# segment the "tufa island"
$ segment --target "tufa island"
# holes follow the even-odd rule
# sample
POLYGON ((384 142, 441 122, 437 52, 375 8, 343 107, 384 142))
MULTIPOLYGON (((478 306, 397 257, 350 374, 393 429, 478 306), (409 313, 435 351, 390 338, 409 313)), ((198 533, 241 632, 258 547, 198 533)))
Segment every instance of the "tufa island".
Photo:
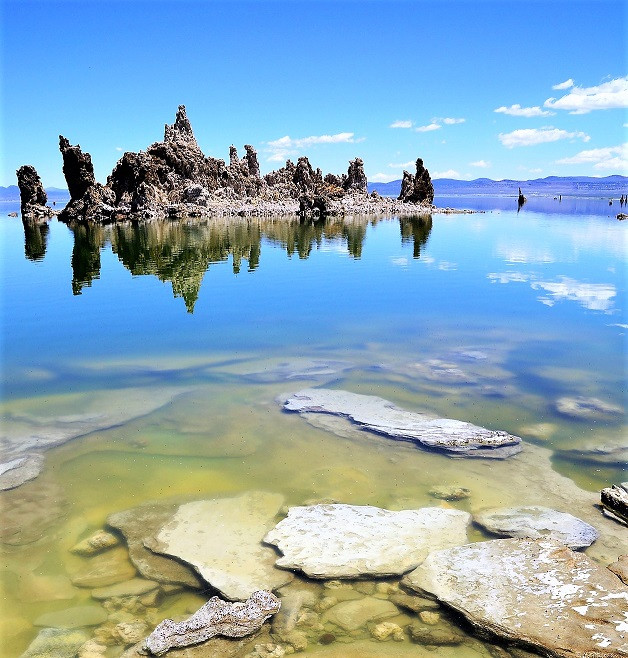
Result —
POLYGON ((70 200, 64 209, 58 213, 46 206, 47 196, 36 170, 32 165, 23 165, 17 172, 23 219, 45 218, 57 214, 63 222, 87 221, 105 223, 137 219, 225 216, 264 216, 293 214, 315 218, 326 215, 381 214, 413 215, 433 212, 434 190, 430 176, 421 159, 417 159, 415 175, 404 170, 401 192, 397 199, 381 197, 376 191, 369 194, 362 158, 351 160, 346 174, 323 174, 320 168, 314 169, 306 157, 300 157, 296 164, 287 159, 285 166, 262 177, 255 148, 245 144, 245 155, 240 159, 236 147, 230 146, 229 163, 204 155, 197 143, 184 105, 179 105, 174 124, 165 126, 164 139, 137 153, 125 152, 104 184, 96 182, 90 154, 60 135, 59 143, 70 200))

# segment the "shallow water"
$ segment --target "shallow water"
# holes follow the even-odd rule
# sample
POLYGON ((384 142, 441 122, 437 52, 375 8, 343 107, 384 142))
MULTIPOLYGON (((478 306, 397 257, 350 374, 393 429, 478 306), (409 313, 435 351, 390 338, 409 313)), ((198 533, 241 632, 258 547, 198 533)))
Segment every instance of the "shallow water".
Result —
MULTIPOLYGON (((89 591, 71 586, 67 580, 83 563, 67 549, 103 524, 108 514, 154 499, 217 497, 254 489, 282 493, 290 505, 321 498, 393 508, 442 504, 427 493, 434 484, 460 483, 472 490, 472 498, 450 504, 466 511, 502 504, 542 503, 546 494, 539 490, 510 490, 518 468, 567 476, 555 481, 593 491, 625 478, 625 464, 592 462, 582 449, 625 442, 626 225, 608 216, 607 200, 531 201, 518 214, 506 199, 436 199, 439 205, 485 208, 487 213, 408 219, 347 218, 313 226, 286 219, 152 222, 148 224, 70 229, 54 220, 44 228, 2 216, 2 380, 6 426, 82 414, 86 395, 96 410, 110 392, 139 386, 148 397, 170 386, 178 393, 166 405, 118 426, 89 434, 47 451, 43 474, 19 488, 2 493, 3 657, 19 656, 39 630, 31 625, 43 613, 89 602, 89 591), (379 395, 409 409, 422 409, 523 436, 525 460, 487 463, 481 460, 455 460, 365 433, 362 439, 342 438, 282 411, 274 399, 280 394, 319 385, 379 395), (607 411, 579 418, 559 410, 561 398, 595 398, 609 405, 607 411)), ((167 597, 159 610, 161 617, 199 607, 200 595, 190 592, 167 597)), ((474 641, 455 655, 488 655, 482 642, 474 641)), ((339 651, 312 645, 308 653, 339 651)), ((613 557, 591 547, 596 560, 613 557)), ((454 655, 450 648, 429 655, 454 655)))

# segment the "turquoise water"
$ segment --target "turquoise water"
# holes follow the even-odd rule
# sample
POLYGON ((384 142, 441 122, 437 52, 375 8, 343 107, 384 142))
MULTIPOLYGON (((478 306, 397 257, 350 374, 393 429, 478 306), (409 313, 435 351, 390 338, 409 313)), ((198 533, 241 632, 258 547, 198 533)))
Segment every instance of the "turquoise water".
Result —
MULTIPOLYGON (((429 505, 428 488, 439 480, 464 477, 467 462, 415 451, 394 467, 386 459, 398 449, 382 440, 354 446, 281 412, 273 399, 280 393, 319 384, 386 397, 407 408, 423 409, 521 435, 526 445, 549 448, 554 469, 590 492, 626 477, 621 461, 593 462, 581 450, 625 442, 626 318, 626 224, 615 219, 606 199, 530 200, 518 214, 506 199, 436 199, 438 205, 483 208, 485 213, 412 218, 346 218, 313 225, 286 218, 157 222, 71 229, 53 220, 42 228, 5 216, 13 208, 4 203, 0 226, 2 253, 2 384, 5 414, 80 413, 84 394, 97 401, 107 392, 138 386, 150 391, 173 385, 185 393, 157 411, 112 429, 101 430, 49 451, 43 475, 21 488, 0 494, 7 507, 49 485, 65 502, 41 537, 4 546, 5 604, 21 625, 5 648, 6 656, 18 656, 37 632, 29 623, 45 611, 67 607, 67 602, 32 601, 20 593, 20 563, 39 563, 41 577, 59 577, 73 568, 66 549, 87 530, 101 527, 108 514, 150 499, 179 495, 223 495, 255 488, 282 492, 292 505, 315 497, 386 506, 408 499, 429 505), (600 399, 613 411, 578 417, 560 410, 560 399, 581 397, 600 399), (307 374, 307 363, 332 363, 329 375, 307 374)), ((75 605, 86 596, 77 589, 75 605)))

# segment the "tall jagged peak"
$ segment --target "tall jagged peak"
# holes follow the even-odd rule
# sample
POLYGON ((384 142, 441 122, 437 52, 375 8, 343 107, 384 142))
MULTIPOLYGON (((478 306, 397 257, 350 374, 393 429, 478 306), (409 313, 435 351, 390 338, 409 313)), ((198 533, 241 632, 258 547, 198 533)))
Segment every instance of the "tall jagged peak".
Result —
POLYGON ((189 120, 186 113, 185 105, 179 105, 177 110, 175 122, 171 125, 166 124, 164 134, 164 142, 184 142, 191 146, 198 148, 198 146, 189 120))

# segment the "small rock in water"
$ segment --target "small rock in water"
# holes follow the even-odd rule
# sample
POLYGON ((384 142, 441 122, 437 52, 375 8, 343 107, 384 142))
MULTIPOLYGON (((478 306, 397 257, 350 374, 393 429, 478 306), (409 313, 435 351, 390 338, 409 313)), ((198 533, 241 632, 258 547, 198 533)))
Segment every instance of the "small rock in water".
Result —
POLYGON ((184 647, 202 642, 218 635, 237 638, 249 635, 259 629, 266 620, 280 609, 280 600, 269 591, 256 591, 244 602, 228 603, 216 597, 212 598, 187 620, 178 623, 169 618, 161 622, 145 641, 145 648, 155 655, 161 655, 173 648, 184 647))
POLYGON ((454 646, 462 644, 465 640, 465 636, 451 628, 430 626, 426 626, 417 622, 409 626, 410 636, 413 642, 429 646, 454 646))
POLYGON ((456 485, 440 485, 432 487, 429 491, 429 493, 432 497, 445 500, 452 501, 460 500, 468 498, 471 496, 471 491, 467 488, 456 485))
POLYGON ((77 573, 71 575, 71 580, 74 585, 79 587, 94 588, 104 587, 125 581, 133 578, 136 574, 135 568, 130 564, 126 550, 122 548, 113 548, 105 554, 96 556, 88 559, 87 563, 83 569, 77 573))
POLYGON ((355 631, 364 626, 371 621, 378 621, 399 615, 398 610, 395 605, 388 601, 370 597, 366 597, 356 600, 343 602, 332 608, 325 613, 323 620, 334 624, 347 631, 355 631))
POLYGON ((574 516, 548 508, 540 506, 527 506, 510 508, 493 508, 474 514, 474 521, 491 533, 502 536, 524 538, 552 538, 574 549, 584 548, 591 545, 598 537, 598 533, 595 528, 574 516))
POLYGON ((104 600, 115 597, 122 597, 140 596, 158 589, 160 585, 153 581, 146 580, 139 578, 133 578, 133 579, 106 587, 99 588, 92 590, 91 595, 94 599, 100 600, 104 600))
POLYGON ((628 481, 619 485, 613 485, 601 491, 601 502, 605 513, 612 518, 628 525, 628 481))
POLYGON ((39 617, 33 622, 35 626, 39 626, 69 629, 94 626, 104 623, 107 619, 107 612, 100 606, 91 605, 93 606, 78 606, 58 611, 45 613, 39 617))
POLYGON ((431 626, 439 624, 441 618, 439 613, 434 611, 428 610, 424 610, 419 613, 419 617, 423 623, 431 626))
POLYGON ((70 549, 71 552, 83 556, 91 556, 104 551, 120 543, 118 538, 113 534, 103 530, 100 530, 89 537, 83 540, 70 549))
POLYGON ((379 641, 385 641, 391 638, 396 642, 404 641, 405 637, 403 630, 398 624, 391 622, 383 622, 378 624, 371 629, 371 636, 379 641))

